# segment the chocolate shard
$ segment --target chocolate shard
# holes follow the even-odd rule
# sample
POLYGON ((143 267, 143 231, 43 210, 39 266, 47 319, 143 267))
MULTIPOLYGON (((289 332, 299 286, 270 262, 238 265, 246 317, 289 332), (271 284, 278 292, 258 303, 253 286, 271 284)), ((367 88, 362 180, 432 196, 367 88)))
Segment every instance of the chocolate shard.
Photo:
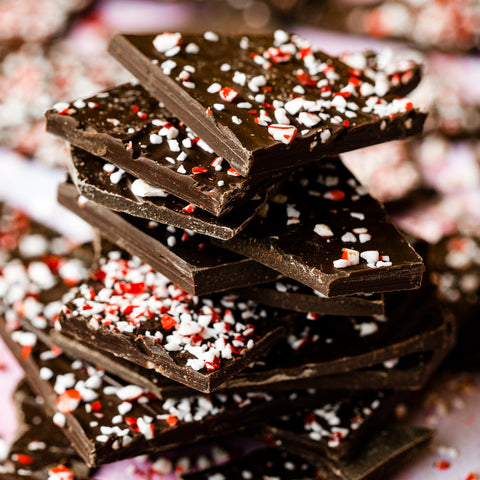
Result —
MULTIPOLYGON (((273 396, 258 392, 237 395, 195 396, 190 390, 185 397, 161 401, 139 386, 121 381, 107 374, 105 370, 63 355, 60 349, 51 343, 48 333, 58 314, 66 288, 82 280, 87 272, 81 259, 69 251, 71 243, 51 232, 46 234, 27 228, 23 234, 14 237, 17 246, 12 246, 10 255, 2 261, 0 276, 1 293, 0 312, 0 335, 25 371, 26 377, 35 393, 43 398, 45 410, 62 429, 83 460, 91 467, 125 458, 195 442, 206 437, 224 434, 257 423, 259 419, 286 413, 291 408, 302 408, 304 404, 311 405, 321 399, 312 391, 293 395, 289 393, 273 396), (24 323, 30 324, 28 330, 23 327, 24 323)), ((132 290, 141 288, 138 282, 128 284, 132 290)), ((18 232, 17 221, 13 220, 11 231, 18 232)))
POLYGON ((263 476, 285 480, 313 480, 319 478, 328 478, 334 480, 377 480, 389 477, 394 470, 418 454, 431 442, 434 432, 428 429, 405 426, 391 426, 382 428, 373 439, 366 443, 365 447, 357 458, 353 462, 336 461, 325 458, 318 458, 313 462, 277 449, 270 448, 257 450, 250 454, 221 466, 215 467, 205 471, 181 476, 185 480, 210 480, 217 475, 219 479, 240 480, 247 478, 259 478, 263 476))
POLYGON ((194 295, 203 295, 233 288, 276 280, 281 274, 258 263, 229 251, 212 245, 210 237, 182 229, 115 212, 90 201, 79 202, 80 195, 74 185, 62 182, 58 189, 58 202, 85 220, 100 232, 103 237, 148 263, 182 289, 194 295))
POLYGON ((377 426, 387 421, 396 405, 406 396, 403 392, 387 393, 380 391, 372 391, 358 395, 339 398, 332 402, 317 406, 312 410, 307 410, 279 419, 275 420, 264 427, 265 437, 269 443, 305 458, 314 459, 320 457, 327 457, 334 460, 351 460, 363 445, 375 432, 377 426))
MULTIPOLYGON (((374 366, 343 373, 328 375, 324 375, 318 379, 300 379, 293 378, 289 381, 276 383, 270 382, 267 387, 270 392, 312 387, 313 383, 318 390, 342 390, 347 384, 350 390, 377 390, 381 389, 398 390, 419 390, 426 384, 450 350, 446 348, 433 352, 413 354, 389 360, 374 366)), ((97 349, 93 346, 75 339, 58 331, 51 331, 52 342, 62 348, 65 353, 73 358, 91 361, 125 381, 141 386, 159 398, 177 398, 185 395, 189 388, 176 382, 172 381, 161 375, 155 375, 149 370, 108 353, 97 349)), ((229 392, 253 391, 266 388, 262 383, 258 383, 246 372, 228 381, 217 389, 216 393, 229 392)))
POLYGON ((299 312, 316 312, 323 315, 356 316, 384 315, 384 300, 383 295, 343 296, 335 298, 328 298, 307 286, 296 281, 284 278, 272 283, 250 286, 246 288, 234 289, 233 292, 245 298, 249 298, 262 304, 299 312))
MULTIPOLYGON (((455 337, 451 322, 443 319, 437 308, 431 305, 423 305, 425 296, 416 296, 416 301, 406 294, 401 295, 394 303, 390 303, 388 312, 392 317, 358 318, 307 315, 310 320, 296 318, 286 339, 279 342, 266 356, 260 357, 250 366, 218 387, 218 391, 251 391, 262 390, 275 391, 314 387, 321 390, 342 388, 343 382, 349 379, 349 388, 394 388, 418 389, 436 369, 450 348, 455 337), (436 351, 435 355, 421 366, 404 357, 415 353, 436 351)), ((164 376, 149 370, 139 362, 137 366, 118 356, 125 350, 117 350, 117 357, 107 354, 113 348, 93 342, 87 327, 71 330, 72 319, 55 338, 62 347, 81 358, 95 358, 96 362, 128 381, 140 384, 160 397, 167 395, 178 395, 179 387, 167 384, 164 376)))
POLYGON ((3 480, 12 480, 22 478, 33 480, 43 480, 47 478, 75 478, 79 480, 85 480, 90 479, 93 472, 78 456, 75 449, 71 445, 70 441, 65 437, 60 428, 54 425, 51 418, 43 411, 43 406, 35 396, 26 382, 22 382, 14 395, 18 413, 19 426, 17 436, 12 445, 6 463, 0 466, 0 473, 3 480))
POLYGON ((199 135, 215 152, 228 160, 232 167, 243 176, 292 167, 310 162, 313 155, 328 156, 371 145, 416 134, 421 131, 426 115, 415 109, 409 99, 399 99, 389 92, 391 85, 385 72, 370 72, 351 67, 340 60, 317 50, 299 36, 278 31, 273 35, 229 36, 207 32, 203 36, 174 33, 165 33, 157 35, 117 35, 110 44, 109 52, 127 68, 153 96, 162 101, 169 110, 199 135))
POLYGON ((219 294, 209 297, 194 297, 176 286, 146 263, 142 263, 137 257, 131 257, 119 251, 111 251, 100 259, 98 267, 91 275, 92 279, 72 292, 60 315, 58 326, 71 336, 157 372, 201 392, 209 393, 243 369, 258 357, 268 352, 285 334, 285 330, 279 320, 288 316, 285 311, 260 306, 252 301, 246 301, 230 294, 219 294))
POLYGON ((117 177, 112 177, 105 169, 105 161, 80 149, 73 149, 69 165, 69 169, 72 179, 82 196, 107 208, 154 221, 180 228, 189 229, 201 234, 224 240, 232 238, 248 224, 265 202, 266 196, 264 192, 251 198, 236 210, 220 218, 214 216, 200 208, 172 196, 162 191, 156 191, 155 196, 143 197, 136 195, 134 186, 135 178, 121 170, 117 170, 117 177))
POLYGON ((100 93, 92 97, 67 104, 47 111, 47 131, 65 139, 73 145, 114 164, 108 166, 115 177, 115 166, 138 178, 133 186, 138 195, 148 196, 157 189, 161 189, 216 216, 221 216, 239 207, 255 194, 288 175, 288 171, 245 178, 239 175, 225 160, 214 153, 209 146, 187 127, 163 108, 140 86, 125 84, 100 93), (146 119, 140 122, 139 115, 146 119))
POLYGON ((37 338, 27 357, 24 342, 31 338, 32 332, 18 328, 12 332, 8 330, 4 319, 0 317, 0 335, 25 371, 27 380, 36 394, 43 397, 45 410, 61 428, 86 464, 92 468, 111 462, 144 454, 168 450, 207 438, 224 435, 286 413, 292 408, 304 408, 335 395, 329 393, 322 395, 314 391, 277 394, 275 398, 267 393, 256 392, 232 395, 199 396, 189 392, 188 396, 174 399, 159 400, 141 387, 123 382, 107 373, 102 369, 77 359, 73 361, 59 352, 58 346, 48 347, 37 338))
POLYGON ((214 244, 227 248, 276 270, 328 296, 347 295, 418 288, 421 283, 424 266, 421 258, 391 223, 382 205, 370 196, 341 162, 339 158, 332 158, 326 163, 311 165, 296 173, 279 187, 267 205, 251 223, 247 229, 228 241, 213 240, 214 244))

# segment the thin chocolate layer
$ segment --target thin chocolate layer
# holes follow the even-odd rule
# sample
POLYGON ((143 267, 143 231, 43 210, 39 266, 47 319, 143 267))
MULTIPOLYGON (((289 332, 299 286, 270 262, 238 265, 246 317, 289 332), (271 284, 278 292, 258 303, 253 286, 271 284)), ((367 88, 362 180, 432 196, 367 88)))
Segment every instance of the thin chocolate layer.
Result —
MULTIPOLYGON (((450 350, 446 348, 433 352, 413 354, 387 361, 381 364, 370 367, 332 375, 324 375, 316 379, 291 378, 287 381, 272 382, 268 383, 268 391, 287 390, 314 386, 319 390, 340 390, 347 385, 350 390, 375 390, 379 389, 404 390, 420 390, 426 383, 450 350)), ((67 355, 89 361, 101 366, 111 373, 124 380, 141 386, 155 395, 159 398, 174 398, 185 395, 188 387, 172 381, 161 375, 156 375, 147 369, 97 349, 93 346, 73 338, 58 331, 51 331, 52 342, 60 347, 67 355)), ((255 371, 254 366, 251 370, 228 381, 217 389, 217 393, 226 392, 253 391, 266 388, 261 382, 257 383, 254 379, 250 379, 250 372, 255 371)))
POLYGON ((205 140, 215 152, 226 158, 235 170, 244 175, 288 168, 311 161, 311 155, 328 156, 371 145, 416 134, 421 131, 426 115, 414 109, 411 102, 389 93, 390 83, 384 72, 372 72, 350 67, 338 59, 317 50, 299 36, 277 31, 275 35, 227 36, 208 32, 203 35, 182 35, 178 33, 139 36, 118 34, 110 43, 109 52, 127 68, 153 96, 162 101, 169 110, 205 140))
POLYGON ((51 418, 46 415, 41 404, 26 383, 22 382, 14 395, 17 408, 19 425, 17 436, 12 445, 6 464, 0 466, 0 473, 3 480, 16 480, 21 478, 35 480, 74 478, 79 480, 91 478, 92 470, 87 467, 79 457, 69 441, 58 427, 54 425, 51 418))
POLYGON ((318 292, 298 282, 288 279, 280 279, 275 282, 259 286, 249 286, 248 288, 234 289, 234 293, 262 304, 299 312, 316 312, 325 315, 356 316, 365 316, 380 315, 384 314, 384 299, 382 295, 346 296, 335 298, 326 298, 318 292))
POLYGON ((209 470, 188 475, 183 475, 183 480, 211 480, 216 474, 218 479, 236 480, 268 478, 280 478, 284 480, 314 480, 322 477, 334 480, 376 480, 388 478, 390 473, 418 453, 431 442, 434 432, 431 430, 406 426, 391 426, 380 430, 376 436, 366 444, 359 456, 353 462, 343 462, 317 458, 316 463, 312 463, 300 457, 275 449, 266 449, 258 450, 247 456, 218 467, 214 467, 209 470))
MULTIPOLYGON (((217 155, 187 127, 163 108, 140 86, 125 84, 100 93, 92 97, 59 106, 46 112, 47 131, 63 138, 75 146, 101 157, 147 184, 142 184, 146 196, 153 187, 161 189, 216 216, 221 216, 236 209, 256 193, 285 177, 289 172, 254 176, 247 178, 241 176, 223 159, 217 155), (146 118, 144 122, 139 121, 139 116, 146 118)), ((312 161, 319 157, 312 155, 312 161)))
POLYGON ((279 273, 249 259, 212 245, 210 237, 170 226, 115 212, 90 201, 79 202, 79 194, 75 186, 63 182, 58 189, 58 202, 85 220, 100 232, 103 237, 148 263, 182 289, 194 295, 202 295, 233 288, 271 281, 280 277, 279 273))
POLYGON ((251 223, 247 229, 228 241, 213 240, 214 244, 227 248, 276 270, 328 296, 346 295, 419 288, 424 266, 421 258, 392 224, 381 204, 367 194, 365 190, 337 158, 332 158, 326 163, 311 165, 297 172, 277 189, 274 196, 251 223))
POLYGON ((235 375, 258 357, 266 354, 286 333, 280 321, 288 316, 285 311, 260 306, 252 301, 243 300, 230 294, 207 297, 195 297, 180 289, 139 259, 117 251, 111 251, 99 261, 98 269, 92 273, 92 279, 72 292, 60 315, 58 327, 72 336, 130 361, 158 372, 191 388, 208 393, 235 375))
POLYGON ((115 180, 105 169, 105 162, 100 158, 79 149, 73 149, 69 169, 73 180, 79 191, 84 197, 107 208, 177 227, 192 230, 198 233, 225 240, 233 237, 247 225, 265 202, 265 193, 254 196, 236 210, 220 218, 216 217, 201 209, 170 195, 151 197, 143 197, 135 195, 133 186, 135 179, 128 174, 122 172, 115 180))

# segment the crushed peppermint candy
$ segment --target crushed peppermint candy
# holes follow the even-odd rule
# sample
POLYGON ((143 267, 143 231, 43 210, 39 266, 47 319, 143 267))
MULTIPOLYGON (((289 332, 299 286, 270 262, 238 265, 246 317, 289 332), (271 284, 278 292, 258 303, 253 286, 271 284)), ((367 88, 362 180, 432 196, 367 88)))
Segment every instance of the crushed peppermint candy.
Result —
POLYGON ((108 257, 102 259, 93 281, 81 285, 64 308, 60 319, 61 323, 75 322, 78 315, 84 318, 91 329, 104 328, 118 334, 135 334, 147 337, 163 348, 173 358, 180 354, 185 358, 185 365, 195 370, 212 371, 218 370, 223 363, 251 349, 255 343, 257 323, 267 317, 267 311, 252 301, 241 300, 232 295, 222 295, 210 298, 194 296, 177 287, 162 275, 135 257, 123 258, 120 252, 110 252, 108 257))

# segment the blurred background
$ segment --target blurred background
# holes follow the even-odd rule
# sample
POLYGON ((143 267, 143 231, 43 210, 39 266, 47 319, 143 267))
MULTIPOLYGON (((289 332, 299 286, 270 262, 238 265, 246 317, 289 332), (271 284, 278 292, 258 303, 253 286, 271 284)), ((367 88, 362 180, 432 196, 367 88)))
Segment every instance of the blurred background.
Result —
MULTIPOLYGON (((423 80, 410 97, 430 111, 423 137, 351 152, 342 159, 376 197, 385 203, 395 222, 412 240, 427 261, 429 277, 437 287, 439 301, 459 321, 460 346, 448 366, 414 408, 406 410, 418 423, 439 428, 437 447, 397 479, 477 479, 480 472, 480 386, 478 342, 480 307, 480 0, 207 0, 167 2, 147 0, 0 0, 0 198, 24 209, 36 218, 80 241, 92 237, 89 227, 56 205, 56 183, 63 177, 67 151, 64 142, 45 133, 43 111, 57 102, 89 96, 101 89, 130 80, 130 75, 105 52, 108 42, 115 32, 138 33, 167 31, 266 32, 279 28, 301 34, 332 55, 367 49, 392 51, 424 63, 423 80), (448 462, 448 468, 438 468, 440 460, 448 462)), ((0 436, 8 437, 14 429, 0 423, 0 436)), ((6 402, 10 391, 5 391, 0 400, 6 402)))

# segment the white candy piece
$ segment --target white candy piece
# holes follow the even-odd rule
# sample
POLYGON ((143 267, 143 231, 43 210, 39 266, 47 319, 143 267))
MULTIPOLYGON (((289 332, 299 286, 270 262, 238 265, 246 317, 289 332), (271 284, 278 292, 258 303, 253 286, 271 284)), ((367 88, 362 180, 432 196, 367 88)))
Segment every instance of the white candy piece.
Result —
POLYGON ((140 179, 136 179, 131 186, 131 190, 134 195, 141 197, 167 197, 168 194, 162 189, 150 185, 140 179))
POLYGON ((180 44, 182 40, 182 35, 179 33, 171 33, 167 32, 162 34, 157 35, 153 41, 154 48, 159 52, 163 53, 180 44))
POLYGON ((324 224, 316 224, 314 228, 314 233, 324 238, 326 238, 334 236, 334 235, 330 227, 324 224))

